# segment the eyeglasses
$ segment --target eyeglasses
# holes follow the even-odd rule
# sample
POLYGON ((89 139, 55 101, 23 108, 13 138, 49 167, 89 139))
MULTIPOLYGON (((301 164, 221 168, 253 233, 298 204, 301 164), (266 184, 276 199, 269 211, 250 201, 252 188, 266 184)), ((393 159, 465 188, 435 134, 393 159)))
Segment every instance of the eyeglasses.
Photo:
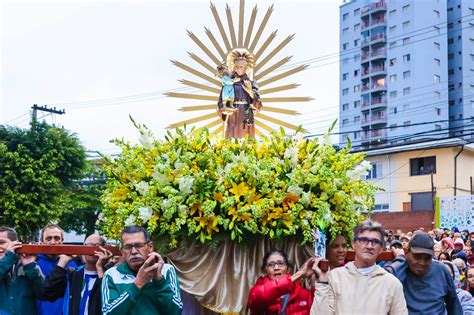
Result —
POLYGON ((382 246, 383 244, 383 243, 380 239, 363 237, 355 237, 354 240, 357 241, 364 246, 367 246, 370 242, 372 245, 373 246, 377 246, 375 245, 382 246))
POLYGON ((145 247, 148 243, 144 242, 145 243, 138 243, 126 244, 122 246, 122 250, 127 251, 127 252, 132 250, 132 248, 137 248, 135 249, 139 250, 145 247))
POLYGON ((282 267, 286 266, 286 265, 285 261, 279 260, 277 261, 272 261, 268 263, 267 262, 267 267, 269 267, 273 268, 277 265, 279 266, 277 267, 282 267))

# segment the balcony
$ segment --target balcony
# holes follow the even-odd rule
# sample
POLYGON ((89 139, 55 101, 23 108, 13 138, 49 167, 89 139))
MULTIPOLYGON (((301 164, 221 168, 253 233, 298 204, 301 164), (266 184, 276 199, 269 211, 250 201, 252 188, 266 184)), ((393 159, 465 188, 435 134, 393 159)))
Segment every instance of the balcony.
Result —
POLYGON ((370 125, 371 121, 371 119, 367 117, 366 117, 362 119, 361 122, 361 127, 368 126, 370 125))
POLYGON ((386 25, 386 21, 384 17, 380 17, 376 19, 371 22, 371 27, 381 26, 386 25))
POLYGON ((385 140, 386 136, 387 138, 387 134, 386 130, 376 130, 372 131, 368 131, 361 135, 361 141, 365 142, 374 141, 378 141, 385 140))
POLYGON ((371 90, 371 92, 383 91, 386 90, 386 85, 384 84, 373 84, 371 90))
POLYGON ((362 7, 361 12, 361 17, 368 15, 370 12, 370 5, 365 5, 367 6, 362 7))
POLYGON ((375 97, 377 98, 373 98, 370 103, 370 108, 373 109, 385 107, 387 106, 387 101, 385 97, 375 97))
POLYGON ((385 115, 378 115, 376 116, 372 116, 371 121, 370 121, 372 125, 379 124, 386 124, 387 122, 387 116, 385 115))
POLYGON ((370 6, 370 13, 375 13, 381 11, 386 11, 387 7, 386 2, 384 1, 378 1, 380 2, 372 3, 370 6))
POLYGON ((364 52, 363 54, 362 52, 361 59, 363 61, 368 60, 370 56, 369 52, 364 52))
POLYGON ((362 23, 361 27, 361 31, 363 31, 370 27, 372 25, 368 22, 363 22, 365 23, 362 23))
POLYGON ((361 74, 361 78, 366 77, 368 77, 370 73, 369 68, 365 68, 367 69, 362 69, 361 74))
POLYGON ((381 59, 381 58, 385 59, 387 55, 387 53, 386 49, 379 49, 372 51, 370 54, 370 59, 372 60, 381 59))
POLYGON ((362 39, 361 43, 361 47, 363 47, 369 45, 370 41, 369 37, 362 39))
POLYGON ((382 42, 386 42, 386 35, 384 33, 381 33, 377 34, 371 37, 370 40, 371 44, 379 43, 382 42))
POLYGON ((386 70, 384 66, 382 65, 380 66, 374 66, 372 67, 370 72, 371 74, 371 76, 383 75, 386 74, 386 70))

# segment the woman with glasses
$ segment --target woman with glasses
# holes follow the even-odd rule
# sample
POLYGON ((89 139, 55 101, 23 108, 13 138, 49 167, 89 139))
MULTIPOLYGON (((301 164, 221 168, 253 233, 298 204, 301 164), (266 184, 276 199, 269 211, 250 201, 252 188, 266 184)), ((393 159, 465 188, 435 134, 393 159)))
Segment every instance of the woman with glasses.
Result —
POLYGON ((314 262, 314 258, 308 259, 298 271, 292 275, 289 274, 289 263, 287 254, 280 250, 272 250, 265 254, 261 268, 265 276, 259 278, 254 286, 250 291, 248 304, 251 314, 276 314, 299 315, 309 315, 313 298, 311 292, 300 285, 299 280, 313 275, 312 266, 314 262))

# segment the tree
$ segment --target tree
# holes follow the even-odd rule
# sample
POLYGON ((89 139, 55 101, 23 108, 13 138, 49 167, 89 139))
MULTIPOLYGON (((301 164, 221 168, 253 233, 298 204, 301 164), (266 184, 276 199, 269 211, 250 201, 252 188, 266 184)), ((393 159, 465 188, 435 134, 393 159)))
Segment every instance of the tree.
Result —
POLYGON ((74 184, 74 180, 79 178, 85 166, 85 151, 76 135, 64 129, 55 127, 44 123, 33 122, 30 130, 0 125, 0 224, 15 227, 23 239, 32 239, 40 228, 52 221, 56 221, 68 207, 70 202, 70 189, 74 184))
POLYGON ((100 200, 100 197, 105 187, 105 182, 106 178, 105 171, 102 169, 100 160, 97 160, 88 162, 80 180, 76 183, 75 187, 71 190, 71 202, 70 206, 62 215, 60 219, 59 224, 63 229, 69 232, 74 231, 79 234, 88 235, 92 234, 95 232, 99 215, 102 211, 102 204, 100 200))

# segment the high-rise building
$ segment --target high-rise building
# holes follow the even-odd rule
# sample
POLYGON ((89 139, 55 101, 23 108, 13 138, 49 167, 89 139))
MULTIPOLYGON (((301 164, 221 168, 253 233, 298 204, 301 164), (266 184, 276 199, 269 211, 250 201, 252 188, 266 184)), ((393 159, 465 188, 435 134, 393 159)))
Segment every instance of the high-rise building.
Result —
POLYGON ((340 141, 342 145, 350 138, 354 146, 365 148, 400 144, 413 141, 442 138, 461 132, 469 133, 468 119, 473 116, 474 87, 472 85, 474 73, 474 1, 446 0, 418 1, 420 0, 384 1, 352 0, 340 6, 340 49, 341 53, 340 72, 340 141))

